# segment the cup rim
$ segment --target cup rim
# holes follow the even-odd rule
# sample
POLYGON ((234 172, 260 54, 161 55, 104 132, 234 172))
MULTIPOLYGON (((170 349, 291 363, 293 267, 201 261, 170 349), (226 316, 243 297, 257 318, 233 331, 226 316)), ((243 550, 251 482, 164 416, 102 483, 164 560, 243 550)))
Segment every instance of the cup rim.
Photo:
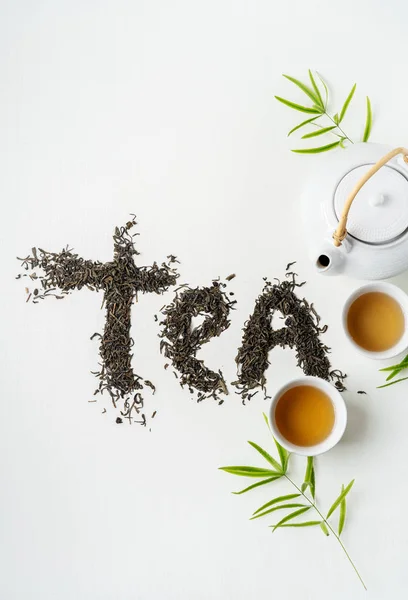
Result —
POLYGON ((393 358, 405 351, 408 347, 408 295, 399 287, 389 282, 379 281, 373 281, 364 284, 358 287, 349 295, 344 304, 342 312, 342 324, 343 330, 350 344, 362 354, 367 357, 377 360, 384 360, 393 358), (405 321, 405 326, 404 331, 401 337, 395 345, 388 349, 383 351, 370 351, 363 348, 356 343, 349 333, 347 323, 347 317, 350 307, 355 300, 366 293, 371 291, 380 291, 388 295, 398 302, 403 312, 405 321))
POLYGON ((347 410, 345 402, 339 391, 329 382, 318 377, 312 376, 301 376, 290 380, 276 391, 271 400, 268 415, 268 419, 273 435, 282 446, 289 451, 304 456, 315 456, 326 452, 335 446, 339 442, 343 435, 347 424, 347 410), (280 432, 276 424, 275 415, 276 406, 279 400, 286 391, 301 385, 306 385, 312 387, 317 387, 326 393, 332 402, 335 414, 335 421, 332 430, 326 439, 319 443, 312 446, 299 446, 288 441, 280 432))

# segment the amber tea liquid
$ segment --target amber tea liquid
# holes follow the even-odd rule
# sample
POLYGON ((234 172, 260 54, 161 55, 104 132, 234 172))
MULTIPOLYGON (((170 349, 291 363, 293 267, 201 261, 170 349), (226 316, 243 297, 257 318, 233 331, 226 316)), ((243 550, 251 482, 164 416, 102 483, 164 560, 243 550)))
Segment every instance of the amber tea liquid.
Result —
POLYGON ((307 385, 300 385, 287 390, 278 401, 275 410, 275 420, 277 428, 285 439, 297 446, 313 446, 325 440, 332 431, 335 420, 335 411, 330 397, 319 388, 307 385))
POLYGON ((388 294, 381 292, 368 292, 358 297, 350 306, 347 316, 347 327, 350 335, 355 342, 362 348, 368 351, 375 352, 381 352, 392 348, 401 338, 405 329, 405 321, 404 314, 398 302, 388 294))

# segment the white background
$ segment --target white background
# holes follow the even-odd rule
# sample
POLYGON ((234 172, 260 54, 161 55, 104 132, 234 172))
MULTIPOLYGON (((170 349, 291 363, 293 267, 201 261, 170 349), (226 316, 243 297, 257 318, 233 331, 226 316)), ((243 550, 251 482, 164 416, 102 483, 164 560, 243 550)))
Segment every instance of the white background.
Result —
MULTIPOLYGON (((357 283, 343 278, 319 278, 309 263, 297 213, 301 190, 311 169, 324 168, 324 156, 294 156, 286 133, 302 116, 275 102, 275 93, 301 102, 303 95, 280 75, 284 72, 303 79, 309 67, 325 75, 338 108, 355 80, 359 86, 344 127, 357 139, 363 130, 365 94, 371 95, 375 117, 372 140, 393 145, 408 144, 406 59, 407 6, 396 0, 320 2, 258 0, 156 1, 1 0, 0 5, 0 165, 2 292, 0 442, 0 599, 5 600, 167 600, 360 599, 366 595, 336 541, 313 529, 286 529, 270 534, 268 519, 249 522, 250 513, 277 493, 291 493, 283 482, 239 497, 230 494, 248 482, 216 470, 224 464, 262 464, 262 459, 245 443, 249 438, 273 449, 261 415, 267 406, 259 395, 246 407, 233 392, 222 407, 210 401, 197 405, 163 366, 154 314, 174 296, 144 296, 133 310, 134 369, 157 384, 156 398, 147 397, 147 412, 158 410, 150 429, 116 424, 106 398, 89 404, 96 383, 90 372, 98 365, 97 343, 88 338, 105 324, 99 295, 83 290, 58 303, 25 304, 24 281, 13 280, 19 269, 14 256, 28 254, 34 244, 55 251, 70 243, 83 257, 108 260, 112 257, 112 230, 135 212, 139 221, 139 265, 163 260, 171 251, 181 259, 181 281, 207 286, 213 277, 238 274, 230 286, 239 301, 230 329, 201 352, 208 365, 223 369, 227 382, 235 379, 235 357, 244 324, 262 287, 262 276, 282 277, 287 261, 298 260, 297 271, 309 284, 302 289, 330 327, 324 339, 332 348, 332 365, 349 373, 347 400, 350 423, 342 444, 316 462, 318 500, 326 510, 344 483, 355 477, 343 540, 366 581, 371 599, 405 599, 407 586, 406 461, 407 454, 408 384, 376 391, 382 380, 377 365, 351 351, 342 335, 339 316, 342 303, 357 283)), ((273 351, 267 385, 270 392, 298 372, 292 351, 273 351)), ((292 475, 301 482, 305 461, 295 457, 292 475)), ((408 291, 407 277, 397 280, 408 291)))

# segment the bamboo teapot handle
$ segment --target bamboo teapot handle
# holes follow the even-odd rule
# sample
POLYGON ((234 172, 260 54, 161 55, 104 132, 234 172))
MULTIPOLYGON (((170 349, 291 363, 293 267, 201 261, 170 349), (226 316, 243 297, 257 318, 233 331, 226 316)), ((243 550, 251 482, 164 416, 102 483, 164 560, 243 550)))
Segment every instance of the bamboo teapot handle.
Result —
POLYGON ((408 149, 402 147, 398 147, 385 155, 367 171, 367 172, 359 181, 355 186, 345 202, 341 216, 337 228, 333 234, 334 246, 340 247, 347 234, 347 230, 346 228, 348 216, 352 203, 358 193, 366 182, 382 167, 393 158, 399 154, 403 154, 403 159, 408 165, 408 149))

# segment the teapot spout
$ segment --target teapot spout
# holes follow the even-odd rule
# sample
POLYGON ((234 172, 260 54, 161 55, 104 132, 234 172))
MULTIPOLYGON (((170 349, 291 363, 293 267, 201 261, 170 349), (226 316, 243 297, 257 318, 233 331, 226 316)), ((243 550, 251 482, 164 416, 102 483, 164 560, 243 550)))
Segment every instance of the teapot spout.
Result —
POLYGON ((314 261, 316 271, 324 275, 340 275, 344 270, 346 259, 345 253, 340 248, 336 248, 333 244, 326 244, 315 254, 314 261))

